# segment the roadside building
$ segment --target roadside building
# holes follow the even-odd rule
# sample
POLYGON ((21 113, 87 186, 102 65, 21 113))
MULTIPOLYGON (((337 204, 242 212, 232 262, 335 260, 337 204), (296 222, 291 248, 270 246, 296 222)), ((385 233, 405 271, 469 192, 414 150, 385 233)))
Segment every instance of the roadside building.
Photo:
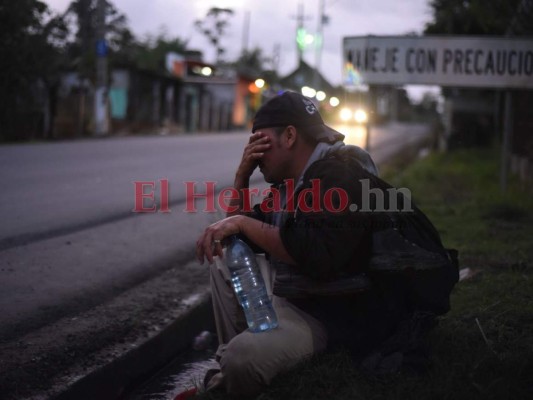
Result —
MULTIPOLYGON (((222 71, 201 60, 201 53, 189 53, 188 58, 178 55, 167 56, 165 72, 139 68, 132 65, 122 65, 114 66, 109 73, 108 102, 107 115, 110 135, 143 133, 144 134, 164 134, 187 133, 228 130, 234 128, 233 115, 237 82, 236 74, 229 70, 222 71)), ((94 86, 89 80, 80 78, 76 71, 63 72, 56 102, 53 131, 56 138, 79 137, 93 135, 93 117, 92 106, 94 99, 94 86)))

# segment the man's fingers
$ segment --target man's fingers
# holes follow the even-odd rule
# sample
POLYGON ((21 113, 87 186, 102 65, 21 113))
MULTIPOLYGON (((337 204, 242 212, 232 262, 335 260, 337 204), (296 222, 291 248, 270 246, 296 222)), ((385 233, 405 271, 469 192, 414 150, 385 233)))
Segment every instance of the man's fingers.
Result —
POLYGON ((261 145, 268 144, 270 142, 270 138, 268 136, 264 136, 264 137, 258 139, 251 143, 249 144, 252 145, 261 145))
POLYGON ((270 144, 262 144, 264 145, 260 145, 254 146, 250 148, 245 152, 244 157, 245 160, 251 158, 255 160, 256 159, 261 157, 264 153, 266 151, 270 148, 270 144))
POLYGON ((268 143, 266 144, 256 145, 252 145, 248 148, 246 149, 244 153, 244 157, 248 156, 247 155, 259 152, 263 152, 269 149, 272 146, 268 143))
POLYGON ((204 259, 207 259, 209 263, 213 263, 213 257, 218 256, 223 257, 223 249, 222 242, 226 237, 239 232, 239 228, 237 216, 232 216, 219 221, 207 227, 203 234, 201 235, 196 244, 196 255, 198 260, 203 264, 204 259))
POLYGON ((270 143, 266 143, 264 144, 258 144, 253 146, 250 150, 252 152, 257 152, 264 151, 270 148, 270 143))
POLYGON ((260 139, 265 137, 262 131, 260 131, 252 134, 249 139, 249 143, 252 143, 260 139))
POLYGON ((270 138, 267 136, 262 136, 264 137, 260 137, 253 140, 250 140, 246 147, 248 148, 251 147, 268 143, 270 142, 270 138))
POLYGON ((214 246, 214 250, 215 254, 216 255, 222 258, 223 256, 223 248, 221 242, 219 241, 220 242, 215 242, 214 246))
POLYGON ((202 236, 198 240, 196 246, 196 257, 202 266, 206 258, 210 262, 212 262, 212 255, 211 251, 212 243, 212 235, 207 229, 202 236))
POLYGON ((269 150, 271 146, 270 142, 270 138, 261 132, 252 135, 249 142, 246 146, 243 153, 243 157, 241 163, 240 170, 247 174, 251 175, 258 164, 258 160, 263 156, 264 152, 269 150))

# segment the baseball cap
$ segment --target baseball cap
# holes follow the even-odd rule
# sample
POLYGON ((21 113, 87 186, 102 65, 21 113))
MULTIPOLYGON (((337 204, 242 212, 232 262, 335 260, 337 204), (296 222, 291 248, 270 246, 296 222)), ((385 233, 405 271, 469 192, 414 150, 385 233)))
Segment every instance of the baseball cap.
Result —
POLYGON ((335 142, 344 140, 344 135, 328 126, 324 122, 317 108, 312 100, 296 92, 287 91, 282 94, 272 98, 262 105, 256 114, 253 123, 252 132, 265 128, 280 127, 292 125, 298 128, 304 128, 304 134, 311 136, 318 141, 327 142, 335 142))

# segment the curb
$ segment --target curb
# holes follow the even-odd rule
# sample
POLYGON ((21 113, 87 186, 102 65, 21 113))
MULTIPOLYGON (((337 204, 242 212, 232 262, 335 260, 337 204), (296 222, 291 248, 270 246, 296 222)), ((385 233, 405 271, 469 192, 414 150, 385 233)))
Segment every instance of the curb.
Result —
POLYGON ((123 354, 109 363, 78 379, 67 388, 52 398, 58 400, 69 400, 117 399, 122 398, 138 384, 168 363, 180 352, 187 348, 196 334, 201 331, 212 329, 214 325, 211 303, 211 293, 207 291, 199 294, 191 304, 189 309, 154 336, 148 339, 135 348, 123 354))

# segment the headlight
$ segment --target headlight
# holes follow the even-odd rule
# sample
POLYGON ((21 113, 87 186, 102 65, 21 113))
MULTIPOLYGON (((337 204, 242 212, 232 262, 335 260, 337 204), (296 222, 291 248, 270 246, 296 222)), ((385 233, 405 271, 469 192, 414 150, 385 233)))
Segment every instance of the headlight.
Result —
POLYGON ((356 122, 362 124, 367 122, 368 120, 368 116, 365 110, 361 109, 357 109, 354 115, 354 118, 356 122))
POLYGON ((352 119, 353 115, 351 110, 348 108, 342 108, 340 112, 340 119, 345 122, 346 122, 352 119))

